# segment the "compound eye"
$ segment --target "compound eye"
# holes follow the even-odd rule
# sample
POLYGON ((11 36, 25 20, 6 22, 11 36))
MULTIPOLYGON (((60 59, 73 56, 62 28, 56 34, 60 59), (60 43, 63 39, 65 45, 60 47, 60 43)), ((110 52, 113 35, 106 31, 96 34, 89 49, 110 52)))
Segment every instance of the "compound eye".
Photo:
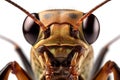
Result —
MULTIPOLYGON (((36 24, 34 20, 28 16, 27 16, 24 21, 23 26, 23 32, 24 36, 27 41, 28 42, 32 45, 34 45, 37 40, 39 34, 40 28, 41 27, 37 24, 36 24)), ((39 17, 37 13, 33 13, 32 15, 35 16, 39 21, 39 17)))
POLYGON ((96 41, 96 40, 98 37, 100 30, 100 25, 98 20, 97 17, 92 14, 91 15, 87 17, 87 18, 83 20, 83 26, 82 24, 83 32, 84 36, 86 40, 89 44, 91 44, 96 41))

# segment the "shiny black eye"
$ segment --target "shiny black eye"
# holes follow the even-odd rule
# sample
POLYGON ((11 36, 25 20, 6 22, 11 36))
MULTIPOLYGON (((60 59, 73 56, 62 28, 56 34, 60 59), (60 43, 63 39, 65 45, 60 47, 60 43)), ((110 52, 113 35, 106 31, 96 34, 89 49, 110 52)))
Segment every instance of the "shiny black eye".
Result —
MULTIPOLYGON (((33 18, 32 20, 29 16, 27 16, 24 21, 23 26, 23 33, 26 40, 32 45, 36 42, 39 34, 40 28, 40 26, 34 22, 33 18)), ((39 18, 39 17, 37 13, 34 13, 31 15, 35 16, 38 20, 39 18)))
POLYGON ((82 29, 83 27, 83 33, 86 40, 89 44, 91 44, 96 41, 96 40, 98 37, 100 30, 100 25, 98 20, 97 17, 92 14, 86 18, 83 22, 82 29))

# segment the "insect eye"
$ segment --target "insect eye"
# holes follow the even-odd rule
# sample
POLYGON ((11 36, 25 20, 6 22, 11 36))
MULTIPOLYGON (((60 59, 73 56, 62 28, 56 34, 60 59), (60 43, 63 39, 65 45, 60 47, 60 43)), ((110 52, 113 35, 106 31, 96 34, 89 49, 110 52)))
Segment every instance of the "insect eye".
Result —
POLYGON ((86 40, 89 44, 91 44, 96 41, 96 40, 98 37, 100 30, 100 25, 98 20, 97 17, 92 14, 86 18, 83 22, 82 29, 83 27, 83 33, 86 40))
MULTIPOLYGON (((40 28, 40 26, 34 22, 33 18, 32 20, 29 16, 27 16, 24 21, 23 26, 23 33, 26 40, 32 45, 36 42, 39 34, 40 28)), ((34 13, 31 15, 35 16, 38 20, 39 18, 39 17, 37 13, 34 13)))

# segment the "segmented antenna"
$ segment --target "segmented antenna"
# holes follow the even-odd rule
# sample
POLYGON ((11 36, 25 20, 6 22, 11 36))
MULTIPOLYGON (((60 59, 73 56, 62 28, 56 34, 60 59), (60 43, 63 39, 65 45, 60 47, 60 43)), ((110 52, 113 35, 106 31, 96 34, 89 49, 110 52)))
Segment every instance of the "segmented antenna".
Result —
POLYGON ((79 19, 76 25, 75 29, 79 29, 78 28, 85 18, 92 14, 95 10, 99 8, 109 1, 112 1, 110 0, 105 0, 105 1, 101 3, 89 11, 79 19))
POLYGON ((36 24, 37 24, 44 30, 46 30, 46 28, 42 22, 41 22, 31 14, 26 10, 14 2, 10 0, 4 0, 13 5, 22 11, 34 20, 36 24))

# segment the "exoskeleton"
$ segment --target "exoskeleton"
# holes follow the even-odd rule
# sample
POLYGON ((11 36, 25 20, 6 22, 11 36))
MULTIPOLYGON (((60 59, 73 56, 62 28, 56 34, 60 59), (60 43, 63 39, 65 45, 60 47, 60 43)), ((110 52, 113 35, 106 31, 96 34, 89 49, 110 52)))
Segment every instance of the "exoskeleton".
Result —
POLYGON ((82 12, 80 11, 68 9, 55 9, 43 11, 39 13, 35 13, 31 14, 29 12, 10 0, 5 0, 8 2, 12 4, 22 10, 22 11, 28 15, 25 19, 23 25, 23 33, 25 38, 32 46, 30 55, 31 57, 31 65, 24 55, 21 49, 16 43, 9 39, 3 36, 0 36, 1 38, 6 40, 12 43, 15 47, 17 52, 21 58, 26 68, 27 72, 22 69, 16 61, 8 63, 0 72, 0 80, 7 80, 10 72, 14 73, 17 76, 18 80, 107 80, 110 73, 113 72, 114 74, 114 78, 115 80, 119 80, 120 78, 120 70, 116 63, 109 61, 104 65, 102 69, 99 70, 102 61, 107 51, 108 47, 112 42, 116 41, 119 37, 118 37, 113 40, 103 48, 96 62, 93 67, 93 49, 91 45, 93 43, 97 40, 100 30, 100 25, 97 17, 91 13, 104 4, 110 0, 107 0, 103 2, 91 10, 87 13, 82 12))

